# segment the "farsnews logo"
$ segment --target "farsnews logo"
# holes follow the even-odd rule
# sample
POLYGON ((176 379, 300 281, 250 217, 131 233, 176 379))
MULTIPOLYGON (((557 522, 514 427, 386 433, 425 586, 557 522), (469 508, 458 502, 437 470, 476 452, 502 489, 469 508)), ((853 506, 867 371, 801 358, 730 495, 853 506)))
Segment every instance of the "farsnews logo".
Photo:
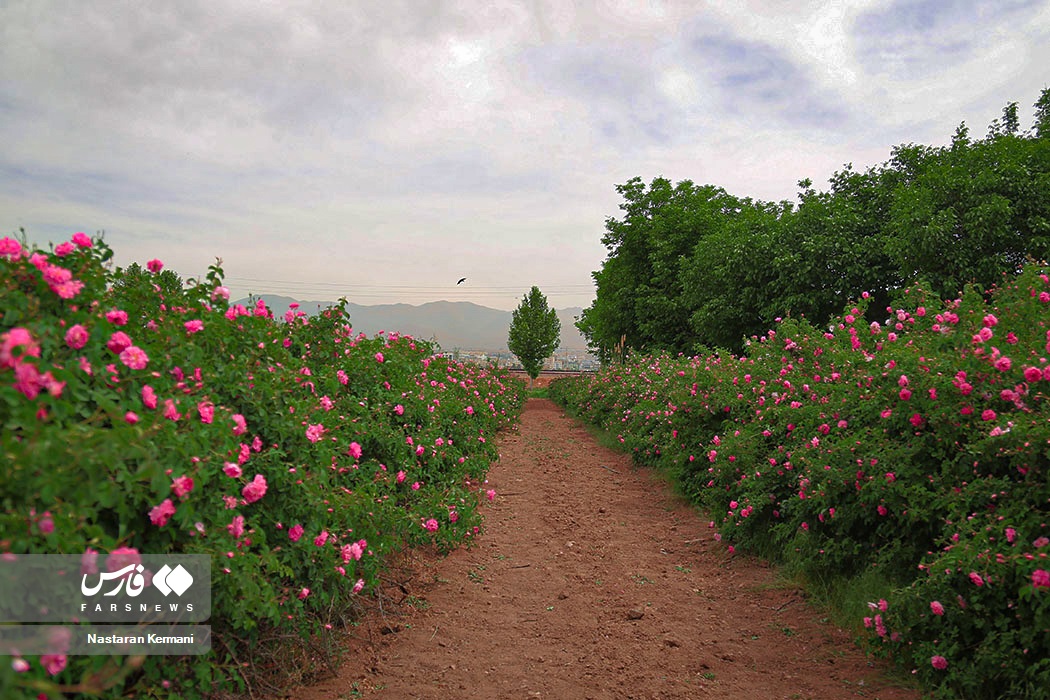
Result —
POLYGON ((191 586, 194 580, 191 574, 180 564, 173 570, 166 563, 153 577, 152 582, 153 586, 162 592, 167 597, 172 591, 181 597, 184 592, 191 586))
POLYGON ((0 628, 4 622, 34 622, 151 623, 171 623, 206 622, 211 614, 211 556, 199 554, 141 554, 135 549, 124 547, 104 555, 88 550, 87 555, 47 554, 27 554, 0 558, 0 628))
MULTIPOLYGON (((167 597, 172 594, 180 597, 194 584, 194 577, 180 563, 173 569, 166 563, 155 574, 145 570, 142 564, 133 563, 115 571, 97 574, 97 581, 89 581, 90 574, 83 574, 81 584, 81 593, 87 597, 95 597, 101 593, 103 597, 117 596, 123 592, 127 597, 135 598, 141 595, 145 589, 151 587, 167 597)), ((192 601, 182 606, 178 603, 166 604, 162 606, 155 603, 159 598, 154 595, 153 602, 143 601, 137 606, 140 612, 160 613, 169 612, 175 613, 180 611, 191 612, 195 609, 192 601)), ((80 610, 85 613, 90 605, 94 612, 118 612, 121 606, 115 603, 104 605, 100 603, 81 603, 80 610)), ((127 612, 133 611, 134 607, 128 602, 121 607, 127 612)))
MULTIPOLYGON (((103 596, 116 596, 126 586, 126 592, 129 597, 137 597, 147 585, 143 572, 145 568, 140 564, 130 564, 114 572, 100 573, 97 585, 88 587, 88 573, 82 576, 81 592, 86 596, 94 596, 98 594, 106 582, 117 580, 116 585, 103 596)), ((152 576, 151 584, 166 597, 173 592, 180 597, 189 589, 194 580, 191 574, 180 564, 173 570, 167 563, 152 576)))

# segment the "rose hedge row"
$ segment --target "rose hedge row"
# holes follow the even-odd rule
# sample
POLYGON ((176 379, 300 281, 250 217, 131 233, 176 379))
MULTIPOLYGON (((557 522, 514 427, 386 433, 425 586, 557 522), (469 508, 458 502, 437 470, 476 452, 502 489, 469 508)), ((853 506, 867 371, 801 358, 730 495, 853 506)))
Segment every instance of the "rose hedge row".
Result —
POLYGON ((917 287, 865 324, 866 297, 823 330, 803 320, 787 319, 763 337, 752 338, 743 357, 719 352, 697 357, 635 356, 592 377, 561 380, 551 385, 551 395, 586 420, 614 432, 639 463, 667 466, 685 491, 713 514, 720 539, 785 563, 814 581, 877 579, 886 593, 855 614, 864 621, 874 653, 893 657, 938 698, 1038 697, 1050 684, 1050 470, 1050 276, 1034 264, 986 294, 970 288, 960 298, 941 303, 917 287))
POLYGON ((109 694, 191 697, 243 683, 239 664, 259 640, 289 633, 313 640, 344 619, 356 594, 375 585, 386 557, 404 547, 429 542, 446 549, 479 533, 479 488, 496 453, 492 436, 519 416, 525 384, 488 370, 435 357, 429 344, 393 333, 370 338, 354 333, 342 305, 312 317, 296 310, 277 321, 261 303, 252 308, 229 304, 218 264, 210 269, 207 279, 186 288, 158 260, 113 273, 108 264, 112 254, 102 241, 81 234, 44 252, 10 238, 0 239, 0 445, 5 467, 0 473, 0 557, 32 553, 82 553, 85 572, 143 553, 202 553, 213 557, 213 653, 207 657, 129 659, 61 656, 20 659, 0 667, 0 693, 104 690, 109 694))

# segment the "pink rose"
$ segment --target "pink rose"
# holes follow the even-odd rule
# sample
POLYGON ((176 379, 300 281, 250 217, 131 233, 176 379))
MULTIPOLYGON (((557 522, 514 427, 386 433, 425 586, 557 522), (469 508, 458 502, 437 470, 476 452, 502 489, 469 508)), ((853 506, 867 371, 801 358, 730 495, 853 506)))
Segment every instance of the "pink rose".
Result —
POLYGON ((146 408, 153 409, 157 408, 158 400, 156 394, 152 387, 148 385, 144 385, 141 392, 143 403, 146 408))
POLYGON ((194 487, 194 482, 192 478, 185 475, 183 475, 174 479, 171 487, 173 492, 178 498, 183 499, 191 492, 194 487))
POLYGON ((41 666, 52 676, 56 675, 66 668, 67 660, 66 654, 47 654, 40 657, 41 666))
POLYGON ((242 490, 242 495, 247 503, 253 503, 261 499, 265 494, 267 490, 267 483, 265 479, 261 474, 257 474, 251 483, 247 484, 242 490))
POLYGON ((23 252, 21 244, 16 240, 9 237, 0 238, 0 258, 6 258, 12 261, 18 260, 22 256, 23 252))
POLYGON ((244 517, 240 515, 234 517, 231 523, 227 525, 227 529, 234 538, 240 538, 243 534, 245 530, 244 523, 244 517))
POLYGON ((310 424, 306 430, 306 438, 313 443, 320 441, 325 432, 324 424, 310 424))
POLYGON ((159 527, 163 527, 169 520, 176 510, 171 499, 165 499, 161 504, 153 508, 149 512, 149 516, 152 523, 159 527))
POLYGON ((134 370, 139 370, 143 369, 147 366, 149 359, 147 354, 139 347, 132 345, 122 350, 119 356, 120 360, 128 367, 134 370))
POLYGON ((297 542, 301 538, 304 533, 304 529, 301 524, 297 524, 289 529, 289 537, 293 542, 297 542))
POLYGON ((37 524, 39 529, 42 534, 47 535, 54 531, 54 522, 49 512, 45 512, 37 524))
POLYGON ((112 572, 120 570, 131 564, 141 564, 141 556, 137 549, 128 547, 121 547, 112 551, 108 556, 106 561, 107 571, 112 572))
POLYGON ((115 309, 106 312, 105 316, 108 322, 118 326, 125 326, 128 322, 128 314, 124 311, 115 309))
POLYGON ((99 552, 88 547, 82 555, 81 562, 81 574, 88 575, 92 575, 97 574, 99 570, 97 563, 99 552))
POLYGON ((348 562, 352 559, 358 561, 362 558, 363 552, 362 546, 356 542, 343 546, 341 549, 341 554, 344 562, 348 562))
POLYGON ((40 348, 33 340, 29 331, 21 327, 17 327, 0 336, 0 368, 17 366, 27 356, 40 357, 40 348), (15 356, 15 349, 24 346, 23 350, 15 356))
POLYGON ((77 324, 68 329, 65 335, 65 341, 70 348, 77 350, 82 349, 89 339, 89 333, 83 325, 77 324))
POLYGON ((181 413, 178 412, 175 401, 172 399, 166 399, 163 414, 166 419, 173 421, 178 421, 181 417, 181 413))
POLYGON ((125 349, 133 345, 133 344, 129 336, 121 330, 113 333, 107 343, 107 348, 117 355, 125 349))

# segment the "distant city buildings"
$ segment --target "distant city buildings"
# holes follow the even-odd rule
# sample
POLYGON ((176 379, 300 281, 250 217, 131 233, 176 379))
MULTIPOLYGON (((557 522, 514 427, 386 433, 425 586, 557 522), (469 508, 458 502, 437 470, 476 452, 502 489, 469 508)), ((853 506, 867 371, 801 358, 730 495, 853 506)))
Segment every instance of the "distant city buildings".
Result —
MULTIPOLYGON (((442 351, 440 355, 457 361, 485 365, 494 364, 499 367, 513 369, 522 369, 522 365, 514 355, 506 351, 496 352, 457 349, 449 351, 442 351)), ((559 350, 553 355, 545 360, 543 369, 548 370, 579 371, 590 371, 597 370, 601 364, 585 350, 559 350)))

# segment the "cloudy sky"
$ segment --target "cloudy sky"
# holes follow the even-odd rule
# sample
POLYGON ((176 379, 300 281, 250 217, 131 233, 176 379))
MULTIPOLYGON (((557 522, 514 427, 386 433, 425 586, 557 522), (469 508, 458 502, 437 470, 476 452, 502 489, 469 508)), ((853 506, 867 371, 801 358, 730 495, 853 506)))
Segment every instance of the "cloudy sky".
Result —
POLYGON ((1032 104, 1050 80, 1050 1, 948 0, 836 2, 572 2, 568 0, 275 2, 215 0, 165 2, 0 0, 0 236, 25 228, 33 242, 62 241, 77 231, 104 231, 119 264, 158 258, 185 277, 197 276, 221 256, 233 294, 278 293, 314 300, 346 295, 357 304, 465 300, 510 310, 535 283, 556 307, 585 306, 594 298, 590 275, 606 257, 600 241, 606 218, 620 213, 615 185, 636 176, 716 184, 737 195, 770 200, 795 199, 802 177, 821 185, 848 161, 861 168, 884 161, 895 143, 944 144, 962 120, 979 136, 1008 102, 1019 101, 1023 129, 1031 125, 1032 104))

